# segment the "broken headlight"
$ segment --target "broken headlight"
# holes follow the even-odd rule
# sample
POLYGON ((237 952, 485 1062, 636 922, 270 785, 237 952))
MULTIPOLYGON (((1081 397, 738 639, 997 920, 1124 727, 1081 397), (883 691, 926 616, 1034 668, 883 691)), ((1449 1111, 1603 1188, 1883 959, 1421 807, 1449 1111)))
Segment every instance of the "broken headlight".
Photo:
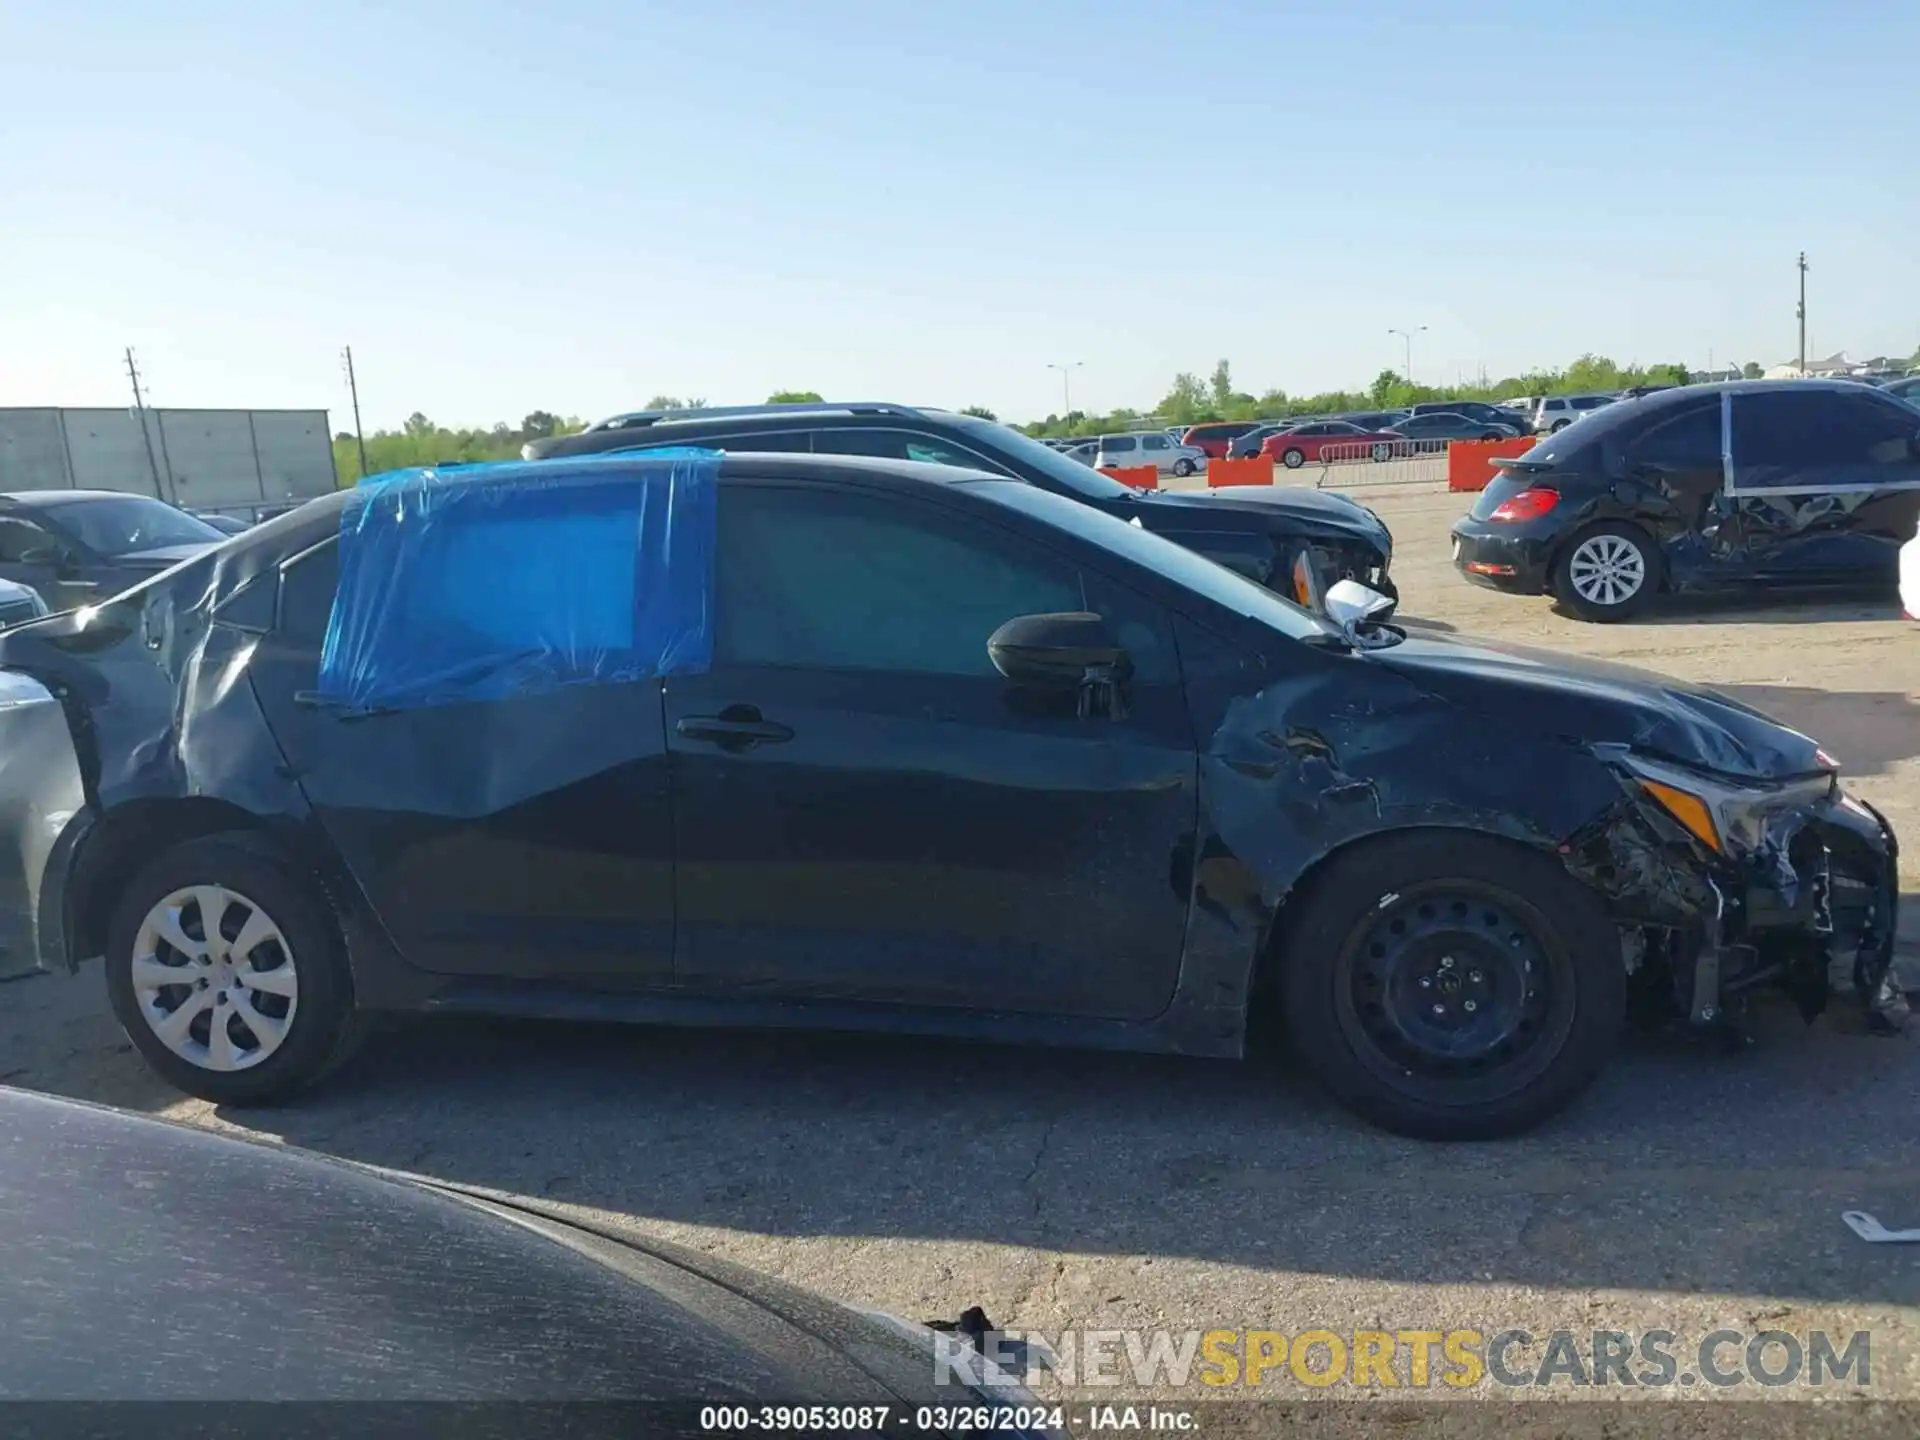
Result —
POLYGON ((1777 782, 1750 781, 1695 771, 1629 753, 1620 758, 1640 792, 1713 852, 1738 859, 1757 851, 1770 823, 1783 814, 1806 809, 1834 798, 1838 787, 1837 775, 1827 771, 1777 782))

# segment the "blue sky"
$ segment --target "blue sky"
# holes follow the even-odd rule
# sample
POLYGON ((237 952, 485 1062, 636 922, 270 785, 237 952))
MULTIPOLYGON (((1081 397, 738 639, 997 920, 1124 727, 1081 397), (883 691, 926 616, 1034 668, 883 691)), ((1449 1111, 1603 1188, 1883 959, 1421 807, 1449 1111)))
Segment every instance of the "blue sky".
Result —
POLYGON ((1794 254, 1810 253, 1810 352, 1909 353, 1920 341, 1920 7, 1909 0, 1616 0, 1590 5, 1383 0, 1249 6, 1209 0, 983 0, 961 7, 553 0, 545 7, 346 0, 325 6, 9 0, 0 9, 0 405, 125 403, 120 348, 134 345, 159 405, 326 406, 345 425, 339 346, 354 345, 368 426, 393 424, 416 408, 449 425, 515 419, 534 407, 594 416, 667 392, 740 402, 783 388, 994 409, 1019 420, 1059 407, 1058 361, 1074 361, 1077 405, 1152 404, 1175 372, 1229 358, 1242 388, 1361 386, 1404 353, 1388 328, 1427 325, 1413 352, 1416 379, 1510 373, 1593 349, 1622 361, 1784 360, 1795 351, 1794 254))

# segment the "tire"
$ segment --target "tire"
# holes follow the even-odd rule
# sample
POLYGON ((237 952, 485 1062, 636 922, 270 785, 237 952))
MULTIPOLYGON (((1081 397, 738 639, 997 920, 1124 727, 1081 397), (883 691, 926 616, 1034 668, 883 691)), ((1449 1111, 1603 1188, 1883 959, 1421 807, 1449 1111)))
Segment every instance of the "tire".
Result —
POLYGON ((1391 446, 1386 443, 1377 443, 1371 448, 1370 457, 1374 463, 1383 463, 1391 459, 1391 446))
POLYGON ((1562 606, 1582 621, 1605 623, 1623 620, 1641 611, 1657 591, 1660 581, 1658 548, 1649 535, 1638 527, 1624 522, 1600 522, 1577 531, 1562 547, 1552 564, 1551 583, 1555 597, 1562 606))
POLYGON ((1617 1046, 1626 1011, 1627 980, 1615 926, 1599 898, 1573 879, 1553 858, 1508 841, 1461 831, 1423 830, 1392 836, 1335 857, 1312 885, 1288 934, 1281 978, 1287 1024, 1294 1045, 1332 1095, 1364 1118, 1397 1134, 1436 1140, 1492 1139, 1522 1133, 1565 1107, 1592 1083, 1617 1046))
POLYGON ((1183 458, 1176 461, 1173 468, 1173 472, 1175 476, 1184 478, 1193 475, 1196 469, 1195 463, 1188 459, 1183 458))
POLYGON ((1568 420, 1562 419, 1555 422, 1551 425, 1549 433, 1557 433, 1566 428, 1572 423, 1568 420))
POLYGON ((1301 468, 1305 461, 1304 453, 1296 447, 1285 450, 1281 457, 1283 465, 1289 469, 1296 469, 1301 468))
POLYGON ((318 1079, 344 1059, 357 1035, 351 977, 345 950, 320 887, 288 866, 273 847, 249 832, 227 832, 186 841, 159 854, 116 899, 109 921, 105 971, 110 1002, 128 1038, 162 1079, 185 1093, 219 1104, 246 1105, 282 1099, 318 1079), (252 943, 244 956, 205 950, 204 906, 194 890, 213 898, 222 911, 221 929, 228 941, 239 940, 259 916, 273 933, 252 943), (162 1037, 160 1022, 191 1003, 197 1010, 173 1044, 162 1037), (182 984, 153 984, 157 964, 183 970, 182 984), (225 1069, 216 1055, 215 1024, 225 1030, 225 1069), (169 923, 182 947, 166 940, 169 923))

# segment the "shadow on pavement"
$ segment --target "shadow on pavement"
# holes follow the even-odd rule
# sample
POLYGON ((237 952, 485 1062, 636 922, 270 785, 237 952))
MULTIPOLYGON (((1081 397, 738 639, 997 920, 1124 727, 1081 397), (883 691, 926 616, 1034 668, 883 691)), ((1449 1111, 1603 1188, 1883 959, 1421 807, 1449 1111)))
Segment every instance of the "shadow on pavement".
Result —
MULTIPOLYGON (((295 1104, 218 1112, 223 1121, 322 1152, 478 1186, 583 1205, 640 1222, 782 1237, 949 1242, 1111 1256, 1182 1257, 1276 1275, 1291 1273, 1421 1284, 1474 1283, 1780 1297, 1902 1305, 1920 1304, 1920 1269, 1855 1240, 1838 1219, 1842 1209, 1865 1208, 1892 1225, 1920 1224, 1920 1155, 1912 1143, 1920 1048, 1911 1035, 1882 1040, 1838 1011, 1809 1028, 1779 1008, 1758 1015, 1759 1044, 1739 1056, 1678 1037, 1636 1038, 1579 1106, 1538 1133, 1512 1142, 1448 1146, 1407 1141, 1366 1128, 1327 1101, 1262 1027, 1255 1058, 1243 1063, 990 1047, 904 1038, 443 1019, 390 1021, 353 1063, 295 1104)), ((0 988, 11 1083, 144 1110, 202 1111, 155 1082, 117 1033, 94 969, 0 988)))
POLYGON ((1713 688, 1758 710, 1811 737, 1840 760, 1845 775, 1881 774, 1897 763, 1920 756, 1920 699, 1902 692, 1837 691, 1810 687, 1762 684, 1715 684, 1713 688))
POLYGON ((1795 591, 1772 589, 1764 591, 1692 596, 1668 596, 1625 623, 1641 626, 1680 625, 1707 623, 1772 624, 1800 624, 1850 622, 1906 622, 1897 596, 1888 595, 1837 594, 1833 591, 1795 591))
POLYGON ((1838 1220, 1847 1207, 1919 1219, 1920 1161, 1909 1145, 1920 1052, 1908 1039, 1881 1040, 1769 1011, 1764 1044, 1736 1058, 1670 1040, 1637 1040, 1586 1102, 1542 1133, 1506 1144, 1443 1146, 1405 1141, 1361 1127, 1270 1051, 1245 1064, 996 1048, 879 1037, 647 1030, 465 1021, 403 1024, 377 1041, 357 1065, 301 1106, 231 1117, 307 1146, 447 1178, 664 1221, 778 1235, 964 1240, 1056 1250, 1186 1256, 1241 1266, 1422 1283, 1486 1280, 1513 1284, 1767 1294, 1906 1303, 1920 1302, 1920 1274, 1854 1241, 1838 1220))

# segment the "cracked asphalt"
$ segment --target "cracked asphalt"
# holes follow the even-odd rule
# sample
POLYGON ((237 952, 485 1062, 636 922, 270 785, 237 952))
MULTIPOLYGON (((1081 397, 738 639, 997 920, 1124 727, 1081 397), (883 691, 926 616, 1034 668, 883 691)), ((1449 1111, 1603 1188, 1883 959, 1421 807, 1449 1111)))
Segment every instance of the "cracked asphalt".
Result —
MULTIPOLYGON (((894 1038, 660 1030, 463 1020, 392 1023, 329 1084, 288 1107, 232 1112, 181 1099, 148 1077, 111 1020, 97 971, 0 984, 0 1079, 545 1201, 622 1229, 707 1249, 843 1299, 927 1320, 981 1304, 998 1324, 1024 1329, 1113 1328, 1421 1329, 1674 1330, 1684 1346, 1719 1328, 1871 1333, 1871 1397, 1920 1401, 1920 1246, 1867 1246, 1840 1223, 1843 1209, 1866 1209, 1892 1227, 1920 1226, 1920 1024, 1898 1038, 1872 1037, 1841 1011, 1808 1026, 1778 1007, 1757 1016, 1756 1045, 1735 1056, 1677 1037, 1640 1037, 1573 1111, 1521 1141, 1441 1147, 1371 1132, 1328 1103, 1264 1032, 1247 1063, 1006 1049, 894 1038)), ((1465 503, 1420 485, 1364 493, 1393 525, 1405 612, 1420 622, 1610 656, 1726 686, 1823 738, 1846 761, 1860 792, 1920 836, 1920 634, 1888 603, 1692 609, 1621 627, 1583 627, 1531 602, 1464 586, 1447 565, 1446 525, 1465 503)), ((1779 1401, 1813 1393, 1745 1386, 1714 1396, 1779 1401)), ((1279 1377, 1276 1399, 1332 1397, 1279 1377)), ((1912 851, 1902 881, 1920 890, 1912 851)), ((1593 1398, 1563 1385, 1549 1398, 1593 1398)))

